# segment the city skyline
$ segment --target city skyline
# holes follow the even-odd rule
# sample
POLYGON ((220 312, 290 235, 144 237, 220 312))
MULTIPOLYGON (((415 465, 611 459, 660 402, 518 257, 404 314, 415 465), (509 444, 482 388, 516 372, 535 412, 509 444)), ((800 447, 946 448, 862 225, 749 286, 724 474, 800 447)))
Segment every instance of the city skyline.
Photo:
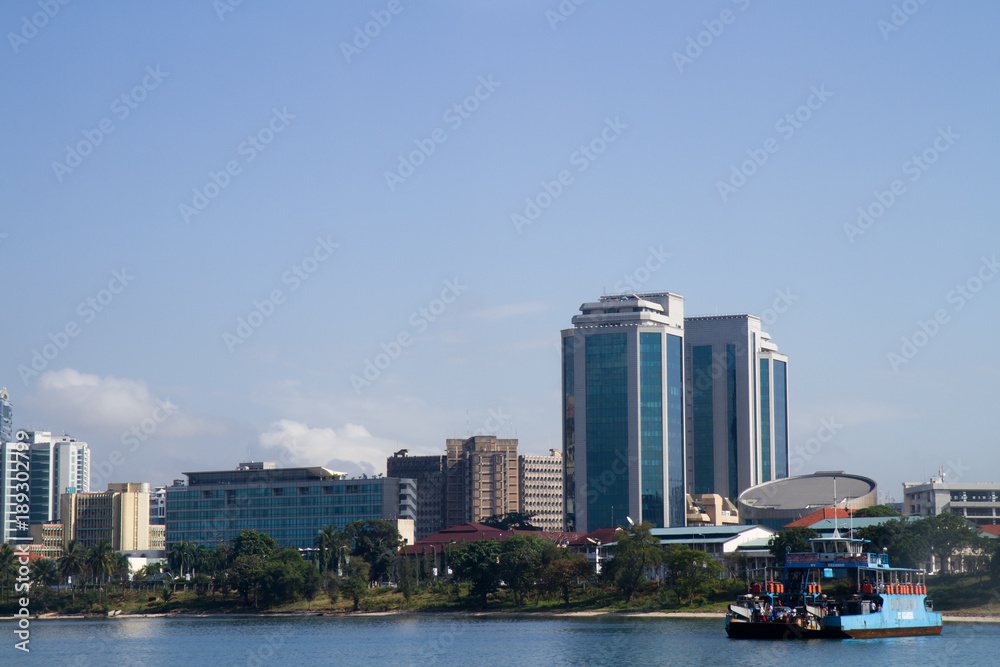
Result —
POLYGON ((943 466, 950 481, 969 483, 1000 480, 990 413, 1000 362, 990 336, 999 321, 997 206, 991 193, 998 136, 993 115, 1000 93, 984 83, 1000 53, 990 33, 1000 9, 986 2, 946 8, 928 3, 900 19, 889 2, 857 6, 771 5, 742 0, 714 5, 580 6, 565 16, 556 4, 341 4, 201 6, 62 5, 37 26, 37 2, 0 7, 2 80, 9 90, 29 91, 3 100, 0 254, 8 273, 0 382, 11 394, 13 428, 66 433, 90 445, 93 488, 137 479, 166 485, 186 470, 227 469, 248 458, 374 474, 395 450, 438 455, 441 440, 483 434, 518 439, 523 454, 562 448, 560 336, 579 306, 600 294, 667 291, 685 296, 687 317, 732 313, 755 314, 789 360, 788 433, 790 476, 835 468, 871 477, 899 501, 903 482, 925 482, 943 466))

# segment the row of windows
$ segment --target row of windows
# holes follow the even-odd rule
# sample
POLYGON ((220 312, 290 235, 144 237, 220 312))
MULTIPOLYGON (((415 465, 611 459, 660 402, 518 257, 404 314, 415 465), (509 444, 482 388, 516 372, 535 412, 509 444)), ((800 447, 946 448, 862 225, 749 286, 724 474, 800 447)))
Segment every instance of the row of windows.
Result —
POLYGON ((169 510, 221 509, 232 506, 245 508, 262 507, 310 507, 382 503, 382 495, 365 494, 348 496, 274 498, 234 499, 230 501, 216 500, 194 500, 178 501, 171 498, 168 506, 169 510))

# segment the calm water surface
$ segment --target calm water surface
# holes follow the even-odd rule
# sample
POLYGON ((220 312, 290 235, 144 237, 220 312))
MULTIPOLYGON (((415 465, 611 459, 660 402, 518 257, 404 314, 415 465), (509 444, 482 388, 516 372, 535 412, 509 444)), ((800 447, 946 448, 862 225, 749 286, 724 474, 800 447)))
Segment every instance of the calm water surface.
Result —
POLYGON ((11 622, 0 622, 0 665, 97 666, 292 665, 458 665, 479 667, 490 665, 772 665, 784 667, 842 665, 880 667, 892 665, 937 666, 1000 664, 1000 627, 996 624, 946 624, 942 636, 877 640, 817 640, 793 642, 736 641, 725 638, 722 620, 643 618, 523 618, 414 615, 378 617, 232 618, 177 618, 33 621, 29 655, 15 649, 11 622))

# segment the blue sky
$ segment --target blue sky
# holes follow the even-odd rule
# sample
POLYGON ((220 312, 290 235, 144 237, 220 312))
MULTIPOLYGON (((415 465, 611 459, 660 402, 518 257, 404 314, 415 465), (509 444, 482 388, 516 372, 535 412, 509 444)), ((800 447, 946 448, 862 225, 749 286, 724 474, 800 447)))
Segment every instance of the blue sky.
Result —
POLYGON ((872 476, 889 495, 945 466, 952 481, 1000 481, 994 413, 1000 364, 994 333, 998 325, 996 160, 998 146, 995 3, 592 2, 272 3, 247 0, 225 12, 220 2, 67 4, 15 1, 2 6, 0 169, 0 257, 6 276, 0 381, 12 393, 16 427, 65 431, 92 444, 96 480, 168 482, 183 471, 230 467, 247 457, 378 472, 393 449, 438 453, 447 439, 484 429, 519 438, 524 452, 560 446, 558 336, 582 303, 631 280, 642 290, 683 294, 687 314, 760 313, 780 350, 788 355, 792 470, 843 469, 872 476))

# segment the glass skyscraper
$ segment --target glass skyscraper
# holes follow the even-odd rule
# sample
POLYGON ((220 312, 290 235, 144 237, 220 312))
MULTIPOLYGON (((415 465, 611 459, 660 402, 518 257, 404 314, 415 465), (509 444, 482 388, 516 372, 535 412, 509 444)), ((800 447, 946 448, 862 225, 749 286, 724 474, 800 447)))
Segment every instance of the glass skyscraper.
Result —
POLYGON ((646 520, 659 527, 685 525, 683 297, 665 292, 604 296, 597 302, 585 303, 572 321, 573 328, 562 331, 564 489, 567 530, 585 531, 625 524, 628 517, 637 523, 646 520))
POLYGON ((698 494, 718 494, 734 500, 746 488, 788 476, 787 373, 787 357, 777 351, 768 334, 762 331, 760 319, 752 314, 684 318, 684 323, 689 389, 687 403, 688 434, 687 477, 689 493, 698 494))

